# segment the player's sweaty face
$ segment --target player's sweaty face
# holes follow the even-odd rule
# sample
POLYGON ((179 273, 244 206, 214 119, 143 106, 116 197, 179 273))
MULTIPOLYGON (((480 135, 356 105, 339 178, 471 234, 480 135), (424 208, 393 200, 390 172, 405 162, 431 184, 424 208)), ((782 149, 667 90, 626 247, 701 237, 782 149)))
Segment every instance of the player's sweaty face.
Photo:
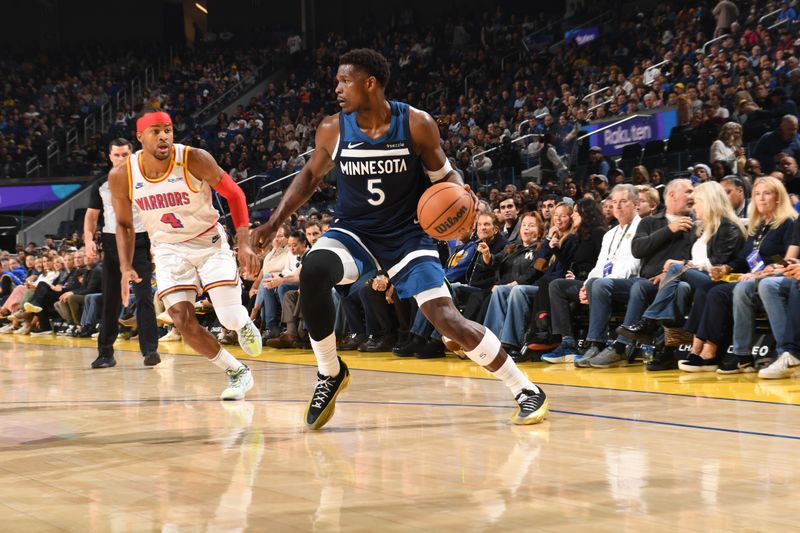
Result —
POLYGON ((145 129, 138 137, 145 151, 146 151, 158 159, 163 160, 171 157, 171 152, 174 139, 172 125, 166 124, 155 124, 145 129))

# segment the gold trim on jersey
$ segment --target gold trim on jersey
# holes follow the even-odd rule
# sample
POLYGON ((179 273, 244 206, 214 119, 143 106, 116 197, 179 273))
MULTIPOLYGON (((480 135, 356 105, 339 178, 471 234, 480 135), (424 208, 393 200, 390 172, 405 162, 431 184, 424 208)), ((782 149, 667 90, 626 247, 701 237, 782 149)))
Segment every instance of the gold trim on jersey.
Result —
POLYGON ((186 184, 189 189, 194 193, 200 193, 200 189, 196 189, 192 186, 190 176, 190 172, 188 166, 188 157, 190 148, 188 145, 184 147, 183 156, 183 171, 186 184))
POLYGON ((133 202, 133 183, 131 163, 131 156, 129 156, 126 161, 127 176, 128 184, 128 196, 130 201, 133 202))
POLYGON ((154 179, 148 178, 143 168, 142 164, 142 160, 143 150, 137 158, 139 169, 142 176, 145 180, 151 183, 158 183, 166 179, 171 173, 175 164, 176 150, 173 144, 171 148, 171 157, 170 164, 168 168, 164 174, 158 178, 154 179))

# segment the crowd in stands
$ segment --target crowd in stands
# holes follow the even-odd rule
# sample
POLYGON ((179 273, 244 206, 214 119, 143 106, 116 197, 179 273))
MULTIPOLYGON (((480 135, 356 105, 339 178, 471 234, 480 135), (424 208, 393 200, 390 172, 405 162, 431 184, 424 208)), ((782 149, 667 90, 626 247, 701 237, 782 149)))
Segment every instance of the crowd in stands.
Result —
MULTIPOLYGON (((521 53, 526 35, 547 28, 544 20, 505 14, 501 9, 473 18, 449 19, 442 28, 427 21, 407 20, 388 31, 366 32, 348 41, 340 34, 330 34, 306 54, 306 62, 229 115, 220 114, 214 126, 194 129, 192 142, 211 151, 226 170, 239 180, 255 174, 279 177, 299 169, 308 157, 318 122, 327 114, 337 111, 332 94, 338 55, 355 46, 367 46, 381 51, 391 62, 392 72, 387 94, 430 112, 439 122, 444 152, 473 183, 513 182, 519 186, 531 174, 524 172, 538 165, 543 179, 560 181, 571 175, 584 183, 590 173, 575 170, 575 164, 589 164, 589 146, 576 142, 587 122, 676 107, 679 121, 669 140, 670 151, 703 150, 707 153, 693 160, 723 173, 740 172, 739 159, 752 155, 762 134, 775 129, 784 115, 798 113, 794 101, 800 90, 800 69, 795 48, 796 10, 786 2, 769 1, 728 3, 671 1, 659 3, 650 14, 621 9, 620 1, 595 3, 618 15, 606 22, 598 38, 583 46, 573 42, 521 53), (737 138, 720 129, 729 119, 742 126, 737 138), (760 16, 778 10, 782 12, 759 24, 760 16), (727 36, 703 48, 713 36, 727 36)), ((673 164, 668 177, 687 172, 673 164)), ((764 170, 772 170, 773 162, 767 161, 764 170)))
POLYGON ((16 58, 12 53, 0 60, 0 172, 0 178, 25 178, 25 163, 35 155, 44 166, 49 143, 56 142, 62 155, 60 163, 51 173, 55 176, 77 176, 103 173, 106 169, 106 155, 104 147, 110 139, 120 137, 133 138, 135 114, 143 107, 158 107, 172 113, 177 135, 188 136, 196 124, 208 118, 208 106, 246 79, 251 86, 258 78, 256 71, 263 67, 270 72, 272 63, 271 49, 240 47, 232 43, 217 43, 178 50, 167 57, 158 57, 165 52, 151 52, 135 49, 120 50, 101 48, 42 53, 16 58), (133 99, 131 81, 143 81, 146 67, 154 69, 160 60, 166 65, 150 87, 137 86, 142 92, 133 99), (106 104, 113 112, 108 129, 100 130, 100 112, 106 104), (84 135, 84 120, 93 115, 98 122, 95 128, 84 135), (78 141, 67 143, 67 133, 74 128, 78 141), (117 95, 122 90, 125 101, 117 108, 117 95))
MULTIPOLYGON (((617 12, 613 29, 587 45, 569 43, 528 54, 512 54, 542 22, 505 15, 500 9, 475 20, 451 20, 435 30, 415 21, 350 42, 333 33, 307 54, 307 61, 229 116, 220 115, 213 127, 187 127, 192 144, 208 149, 237 180, 263 173, 277 178, 301 167, 313 142, 316 124, 334 109, 331 95, 338 55, 358 44, 381 50, 393 64, 387 94, 432 112, 440 126, 443 148, 467 181, 477 180, 481 204, 477 222, 454 242, 440 243, 442 261, 460 311, 494 331, 512 357, 521 362, 534 356, 549 363, 574 363, 577 368, 607 368, 635 362, 649 346, 690 344, 690 353, 679 361, 670 354, 646 360, 648 370, 751 372, 758 368, 752 350, 757 328, 767 320, 777 347, 760 377, 787 377, 800 368, 800 291, 794 280, 800 279, 800 227, 796 208, 800 191, 800 151, 796 99, 800 91, 800 52, 795 42, 797 11, 791 2, 660 2, 650 14, 617 12), (677 108, 678 120, 667 146, 704 153, 690 168, 633 166, 628 173, 599 148, 575 144, 587 121, 666 108, 677 108), (529 178, 522 172, 534 162, 540 165, 540 178, 529 178), (528 132, 541 134, 534 142, 514 142, 528 132), (772 11, 780 11, 766 22, 758 20, 772 11), (722 39, 703 48, 716 35, 722 39)), ((259 276, 246 283, 242 293, 271 348, 308 347, 296 290, 303 256, 330 224, 336 188, 328 185, 276 235, 259 276)), ((435 358, 460 348, 446 343, 409 301, 397 298, 384 272, 336 293, 340 350, 390 351, 401 357, 435 358)), ((23 325, 41 318, 41 294, 66 290, 66 255, 48 248, 41 256, 64 255, 62 269, 22 256, 3 256, 2 314, 23 325)), ((85 273, 72 281, 83 291, 92 278, 85 273)), ((65 323, 82 320, 67 302, 65 323)), ((213 327, 213 306, 198 304, 213 327)), ((219 332, 229 342, 232 332, 219 332)))

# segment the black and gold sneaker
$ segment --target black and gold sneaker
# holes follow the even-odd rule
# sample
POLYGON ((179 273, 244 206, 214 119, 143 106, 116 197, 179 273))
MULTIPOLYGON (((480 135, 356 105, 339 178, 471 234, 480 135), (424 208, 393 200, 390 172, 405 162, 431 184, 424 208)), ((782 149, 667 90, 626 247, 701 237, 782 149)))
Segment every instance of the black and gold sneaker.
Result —
POLYGON ((317 382, 314 393, 306 411, 306 424, 308 428, 316 430, 322 428, 330 419, 333 415, 335 410, 335 401, 340 392, 348 386, 350 381, 350 375, 349 370, 345 363, 339 357, 340 369, 339 373, 336 377, 327 376, 317 373, 317 382))
POLYGON ((512 423, 519 425, 537 424, 541 422, 547 417, 548 411, 548 401, 544 392, 541 388, 537 387, 538 391, 534 391, 530 389, 524 389, 515 397, 518 405, 517 409, 512 417, 512 423))

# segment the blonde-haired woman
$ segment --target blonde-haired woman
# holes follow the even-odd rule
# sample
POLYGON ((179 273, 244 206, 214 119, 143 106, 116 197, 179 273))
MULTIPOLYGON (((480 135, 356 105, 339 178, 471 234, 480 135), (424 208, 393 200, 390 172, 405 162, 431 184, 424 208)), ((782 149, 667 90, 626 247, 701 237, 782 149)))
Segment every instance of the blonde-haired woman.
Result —
MULTIPOLYGON (((520 352, 524 339, 525 328, 527 324, 526 317, 532 312, 532 305, 540 289, 540 285, 535 282, 548 277, 555 279, 564 277, 575 254, 577 242, 576 227, 573 207, 562 202, 554 208, 549 231, 545 241, 533 255, 533 267, 538 273, 530 272, 522 285, 515 280, 504 286, 495 286, 492 290, 492 294, 484 321, 484 326, 496 333, 507 352, 519 360, 521 356, 520 352)), ((600 213, 598 212, 594 220, 600 220, 600 213)), ((587 203, 592 200, 580 200, 587 203)))
POLYGON ((735 259, 723 265, 710 268, 710 276, 716 281, 732 273, 743 273, 736 283, 716 283, 701 297, 695 296, 695 302, 684 329, 695 334, 692 352, 687 360, 679 363, 680 370, 692 372, 712 371, 718 369, 722 373, 753 371, 753 356, 719 358, 716 350, 731 341, 732 328, 735 314, 737 327, 752 329, 737 315, 741 309, 734 310, 734 295, 753 295, 757 279, 771 275, 774 271, 773 257, 785 257, 792 238, 794 221, 797 217, 783 184, 777 179, 770 177, 761 177, 755 181, 752 193, 747 240, 735 259))
POLYGON ((646 309, 640 322, 632 326, 620 326, 619 333, 624 336, 642 342, 651 342, 658 328, 658 323, 663 322, 670 326, 680 326, 676 323, 684 316, 686 309, 678 309, 678 287, 681 282, 685 282, 695 291, 707 290, 714 282, 709 274, 712 265, 724 265, 734 259, 745 241, 745 228, 735 213, 728 197, 721 185, 716 182, 704 182, 694 189, 694 209, 697 220, 696 238, 691 251, 691 260, 687 261, 667 260, 664 265, 665 277, 653 303, 646 309))
POLYGON ((644 165, 638 165, 632 168, 632 180, 633 184, 637 186, 641 185, 650 184, 650 177, 649 172, 644 165))
POLYGON ((721 128, 718 139, 713 142, 710 148, 710 154, 709 161, 712 163, 719 161, 723 161, 731 168, 733 173, 738 173, 739 168, 744 168, 744 151, 742 147, 742 126, 734 122, 726 122, 721 128), (739 161, 741 158, 741 165, 739 161))

